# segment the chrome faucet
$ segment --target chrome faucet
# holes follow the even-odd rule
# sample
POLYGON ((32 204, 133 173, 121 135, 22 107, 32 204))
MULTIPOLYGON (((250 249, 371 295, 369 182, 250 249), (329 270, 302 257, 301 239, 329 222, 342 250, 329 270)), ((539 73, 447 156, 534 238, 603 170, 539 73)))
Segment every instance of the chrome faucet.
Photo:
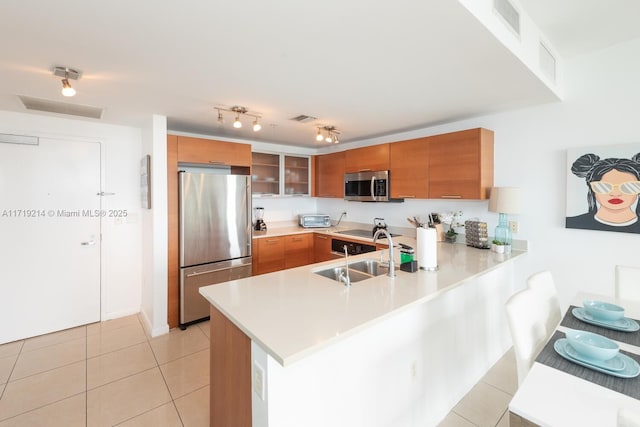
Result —
POLYGON ((391 279, 395 277, 395 268, 393 250, 393 243, 390 233, 385 229, 378 229, 375 233, 373 237, 374 244, 378 238, 380 234, 384 234, 388 240, 389 250, 388 248, 389 258, 388 266, 389 268, 388 275, 391 279))
POLYGON ((350 287, 351 285, 349 273, 348 254, 347 245, 343 246, 345 257, 345 271, 340 272, 339 280, 340 282, 344 282, 345 286, 350 287), (346 275, 345 273, 346 270, 346 275))

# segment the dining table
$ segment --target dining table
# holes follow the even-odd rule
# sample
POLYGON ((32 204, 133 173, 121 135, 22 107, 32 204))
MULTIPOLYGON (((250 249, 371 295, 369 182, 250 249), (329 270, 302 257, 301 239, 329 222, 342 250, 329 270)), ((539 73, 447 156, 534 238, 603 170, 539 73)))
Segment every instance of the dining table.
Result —
POLYGON ((612 303, 625 308, 624 317, 631 320, 628 325, 640 324, 640 301, 624 300, 609 296, 581 292, 576 295, 553 333, 537 357, 525 379, 520 385, 509 405, 511 427, 529 426, 554 427, 588 426, 599 427, 638 425, 623 420, 637 420, 640 424, 640 375, 632 376, 635 372, 626 365, 621 377, 580 365, 561 356, 558 351, 566 332, 570 329, 592 332, 614 340, 619 346, 621 353, 629 366, 635 366, 627 357, 640 363, 640 331, 631 326, 623 330, 615 330, 608 327, 601 326, 596 322, 585 322, 582 313, 584 301, 592 300, 612 303))

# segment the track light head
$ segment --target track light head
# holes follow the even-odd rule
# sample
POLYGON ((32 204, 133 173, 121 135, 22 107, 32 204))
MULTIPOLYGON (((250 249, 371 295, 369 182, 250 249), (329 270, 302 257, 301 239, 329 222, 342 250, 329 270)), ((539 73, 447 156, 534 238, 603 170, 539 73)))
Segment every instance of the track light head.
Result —
POLYGON ((223 112, 228 112, 235 113, 235 119, 233 122, 233 128, 239 129, 243 127, 243 125, 240 119, 243 115, 246 115, 254 118, 252 124, 252 128, 254 132, 260 131, 262 127, 259 122, 260 116, 249 112, 246 107, 238 106, 234 106, 228 109, 220 107, 213 107, 218 111, 217 120, 222 125, 224 122, 223 112))
POLYGON ((71 97, 75 95, 76 95, 76 91, 70 84, 67 78, 63 78, 65 79, 62 79, 62 87, 63 85, 62 92, 61 90, 63 96, 67 97, 71 97))

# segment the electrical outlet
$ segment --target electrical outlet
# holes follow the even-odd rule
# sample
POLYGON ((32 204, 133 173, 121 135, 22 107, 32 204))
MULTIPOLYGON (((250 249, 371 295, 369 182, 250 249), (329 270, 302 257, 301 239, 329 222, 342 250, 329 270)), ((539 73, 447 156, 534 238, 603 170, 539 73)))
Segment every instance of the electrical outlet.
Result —
POLYGON ((512 233, 518 233, 519 227, 519 225, 517 221, 509 221, 509 226, 512 233))
POLYGON ((258 362, 254 360, 253 365, 253 390, 258 396, 261 400, 265 400, 265 374, 264 369, 258 362))

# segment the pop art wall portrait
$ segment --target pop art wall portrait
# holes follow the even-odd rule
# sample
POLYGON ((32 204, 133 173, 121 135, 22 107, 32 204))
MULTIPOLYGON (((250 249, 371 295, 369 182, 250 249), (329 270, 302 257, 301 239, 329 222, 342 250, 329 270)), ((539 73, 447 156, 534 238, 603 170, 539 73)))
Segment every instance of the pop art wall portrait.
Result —
POLYGON ((567 201, 566 228, 582 229, 634 233, 640 234, 640 204, 638 200, 640 196, 640 143, 629 145, 605 146, 587 148, 571 149, 567 150, 567 201))

